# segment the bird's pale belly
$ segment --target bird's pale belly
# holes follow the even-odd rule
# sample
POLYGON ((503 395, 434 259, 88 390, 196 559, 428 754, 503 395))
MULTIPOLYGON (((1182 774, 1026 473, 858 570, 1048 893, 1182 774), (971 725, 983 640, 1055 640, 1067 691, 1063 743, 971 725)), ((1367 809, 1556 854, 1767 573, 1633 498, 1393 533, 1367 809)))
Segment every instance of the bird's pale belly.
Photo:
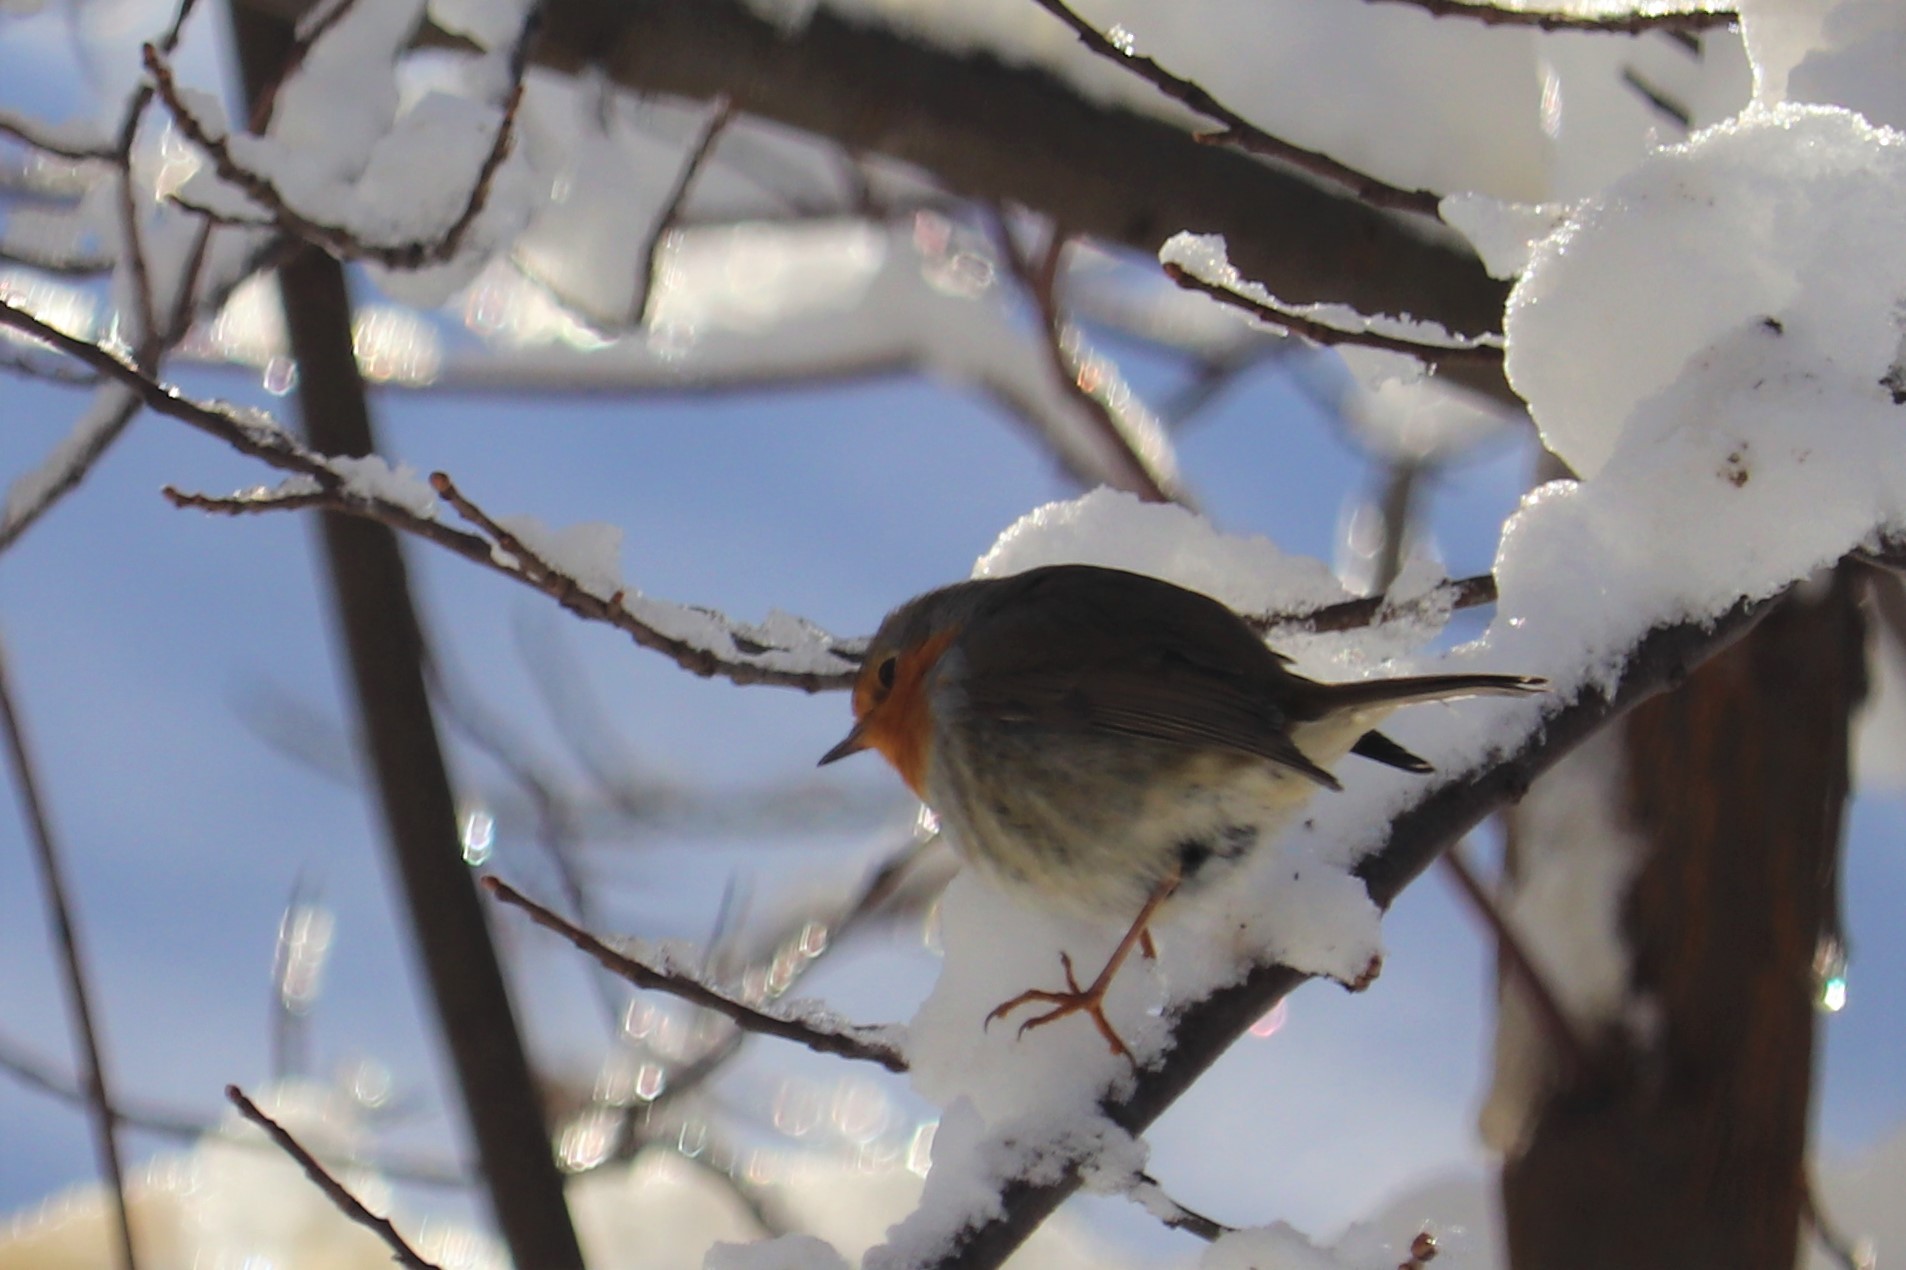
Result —
MULTIPOLYGON (((1129 920, 1163 880, 1177 870, 1188 889, 1211 881, 1263 839, 1276 833, 1318 788, 1314 782, 1257 756, 1099 733, 1069 733, 1056 746, 1045 729, 1001 723, 977 727, 969 721, 956 735, 936 734, 927 780, 927 797, 958 850, 991 878, 1045 907, 1129 920)), ((1332 761, 1349 747, 1324 739, 1332 761)))

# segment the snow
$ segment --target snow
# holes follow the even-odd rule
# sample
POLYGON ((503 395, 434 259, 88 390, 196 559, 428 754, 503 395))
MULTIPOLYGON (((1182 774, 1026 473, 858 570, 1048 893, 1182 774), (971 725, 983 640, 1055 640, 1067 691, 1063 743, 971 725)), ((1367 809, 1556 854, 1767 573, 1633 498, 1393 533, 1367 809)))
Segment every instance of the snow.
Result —
MULTIPOLYGON (((1612 1030, 1637 1030, 1645 1024, 1645 1003, 1630 998, 1630 959, 1624 923, 1630 886, 1644 847, 1628 826, 1623 809, 1627 796, 1620 734, 1611 730, 1594 738, 1547 773, 1515 809, 1516 866, 1504 883, 1503 912, 1541 976, 1581 1035, 1603 1035, 1612 1030)), ((1547 1025, 1512 974, 1499 994, 1493 1080, 1479 1120, 1482 1141, 1505 1156, 1519 1153, 1544 1106, 1555 1067, 1547 1025)))
POLYGON ((1305 1236, 1283 1222, 1271 1226, 1234 1231, 1226 1234, 1210 1245, 1198 1262, 1198 1270, 1350 1270, 1346 1263, 1318 1248, 1305 1236))
MULTIPOLYGON (((507 91, 507 49, 462 62, 446 75, 459 91, 404 92, 399 60, 422 14, 422 0, 352 8, 313 45, 302 66, 279 93, 267 136, 233 133, 213 95, 182 87, 178 94, 184 109, 215 140, 221 140, 238 167, 268 182, 284 204, 299 216, 374 249, 443 242, 468 209, 505 120, 501 103, 480 98, 507 91)), ((457 257, 412 269, 375 271, 386 293, 425 308, 442 302, 474 277, 489 253, 518 234, 548 190, 519 136, 483 191, 482 208, 459 242, 457 257)), ((259 221, 274 214, 207 166, 187 177, 177 192, 182 201, 232 217, 259 221)), ((478 25, 499 21, 499 8, 472 3, 462 15, 478 25)))
POLYGON ((525 0, 428 0, 428 15, 431 21, 446 31, 465 36, 487 50, 498 49, 510 43, 521 29, 529 8, 525 0))
POLYGON ((626 589, 621 573, 620 560, 623 532, 619 526, 605 523, 581 523, 553 531, 534 518, 526 516, 499 517, 496 522, 544 561, 579 584, 584 591, 604 599, 626 589))
POLYGON ((1755 109, 1685 146, 1664 151, 1579 213, 1540 249, 1508 308, 1509 371, 1550 447, 1589 481, 1537 490, 1508 528, 1498 563, 1505 617, 1519 617, 1524 593, 1546 592, 1542 625, 1551 664, 1584 666, 1592 678, 1613 674, 1616 650, 1637 623, 1716 615, 1739 599, 1762 597, 1838 557, 1902 514, 1906 456, 1897 443, 1900 414, 1884 385, 1900 348, 1896 298, 1906 292, 1906 261, 1895 251, 1906 217, 1895 192, 1906 172, 1902 138, 1830 107, 1755 109))
POLYGON ((435 492, 407 464, 393 468, 382 456, 371 455, 362 457, 334 456, 325 460, 328 467, 342 479, 346 492, 360 497, 393 503, 426 520, 434 516, 437 502, 435 492))
MULTIPOLYGON (((840 1267, 877 1241, 885 1225, 917 1204, 922 1182, 905 1168, 869 1167, 825 1150, 755 1151, 747 1161, 747 1176, 764 1204, 791 1230, 781 1239, 761 1241, 757 1218, 716 1169, 664 1149, 649 1149, 628 1164, 595 1168, 567 1179, 568 1203, 590 1266, 603 1270, 679 1270, 687 1266, 840 1267)), ((230 1116, 185 1152, 156 1158, 129 1176, 128 1197, 142 1253, 156 1265, 268 1265, 377 1270, 392 1263, 384 1243, 343 1216, 262 1133, 230 1116)), ((252 1093, 257 1104, 321 1157, 360 1200, 389 1218, 419 1254, 448 1270, 502 1270, 508 1260, 492 1239, 455 1223, 415 1217, 376 1170, 348 1162, 369 1147, 366 1108, 325 1086, 294 1082, 252 1093)), ((0 1264, 24 1270, 109 1264, 110 1215, 98 1186, 88 1184, 23 1213, 0 1217, 0 1264)), ((1079 1223, 1061 1215, 1033 1238, 1018 1264, 1069 1270, 1126 1265, 1079 1223)))
POLYGON ((1131 494, 1101 488, 1076 499, 1051 503, 1032 510, 1006 529, 974 568, 974 577, 1002 577, 1050 563, 1075 562, 1123 568, 1167 579, 1218 598, 1242 613, 1305 611, 1352 598, 1320 560, 1290 556, 1263 536, 1229 536, 1217 532, 1206 519, 1182 507, 1144 503, 1131 494))
POLYGON ((884 262, 888 245, 879 227, 864 223, 822 223, 807 225, 741 225, 676 236, 667 243, 658 267, 652 312, 653 340, 663 347, 692 343, 704 329, 758 333, 775 325, 859 309, 884 262))
POLYGON ((1508 202, 1472 192, 1445 195, 1438 208, 1443 221, 1465 236, 1478 253, 1489 275, 1499 279, 1514 279, 1526 269, 1536 244, 1554 231, 1569 212, 1567 204, 1528 204, 1508 202))

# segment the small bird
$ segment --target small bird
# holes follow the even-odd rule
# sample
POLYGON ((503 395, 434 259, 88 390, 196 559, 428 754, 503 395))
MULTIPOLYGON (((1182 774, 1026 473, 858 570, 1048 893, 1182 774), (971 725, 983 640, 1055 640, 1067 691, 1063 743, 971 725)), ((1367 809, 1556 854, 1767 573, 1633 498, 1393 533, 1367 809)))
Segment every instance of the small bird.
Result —
POLYGON ((1427 762, 1371 728, 1399 705, 1485 694, 1524 694, 1546 687, 1539 678, 1496 674, 1450 674, 1331 684, 1300 677, 1232 610, 1209 596, 1148 576, 1097 566, 1056 564, 1001 578, 965 581, 920 595, 890 612, 869 644, 852 691, 853 729, 819 761, 824 765, 866 749, 877 750, 936 815, 958 851, 992 878, 1048 908, 1130 921, 1127 932, 1092 985, 1081 988, 1064 953, 1065 991, 1029 990, 995 1008, 987 1024, 1033 1002, 1053 1007, 1021 1025, 1020 1032, 1085 1012, 1115 1053, 1131 1055, 1102 1012, 1105 992, 1135 946, 1154 956, 1148 923, 1179 889, 1203 882, 1276 832, 1318 788, 1341 789, 1328 767, 1349 752, 1413 773, 1433 770, 1427 762))

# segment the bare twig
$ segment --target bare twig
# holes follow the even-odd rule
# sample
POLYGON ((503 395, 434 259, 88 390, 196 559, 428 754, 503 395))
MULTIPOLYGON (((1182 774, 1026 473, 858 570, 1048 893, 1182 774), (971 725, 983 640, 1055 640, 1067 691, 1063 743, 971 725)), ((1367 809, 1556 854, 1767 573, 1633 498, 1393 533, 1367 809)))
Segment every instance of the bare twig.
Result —
POLYGON ((1451 844, 1441 859, 1468 904, 1490 930, 1511 976, 1529 997, 1571 1082, 1589 1071, 1589 1048, 1575 1021, 1564 1008, 1545 975, 1538 968, 1520 934, 1489 890, 1483 886, 1472 870, 1460 842, 1451 844))
POLYGON ((297 1163, 314 1185, 348 1218, 377 1236, 391 1251, 394 1261, 410 1270, 442 1270, 436 1264, 426 1260, 407 1243, 389 1220, 372 1212, 346 1188, 307 1150, 289 1132, 259 1109, 236 1085, 227 1085, 225 1092, 227 1098, 244 1118, 262 1130, 297 1163))
POLYGON ((135 362, 149 370, 157 353, 158 325, 156 301, 140 223, 139 192, 135 187, 132 160, 132 151, 151 91, 143 85, 133 96, 121 124, 116 152, 119 171, 117 176, 118 212, 138 323, 137 338, 132 341, 135 362))
MULTIPOLYGON (((490 560, 493 568, 528 581, 576 613, 593 616, 629 633, 639 644, 664 652, 684 668, 704 676, 719 675, 737 683, 766 683, 817 691, 850 687, 855 667, 849 663, 838 671, 784 671, 724 658, 680 638, 673 637, 638 619, 623 603, 621 593, 604 600, 589 593, 463 495, 445 473, 432 473, 431 486, 461 515, 481 529, 514 564, 490 560)), ((731 636, 743 653, 751 655, 775 651, 731 629, 731 636)), ((837 643, 827 650, 845 662, 857 661, 837 643)))
POLYGON ((1080 415, 1087 421, 1105 456, 1105 471, 1095 475, 1105 483, 1130 492, 1149 502, 1188 502, 1185 494, 1134 445, 1109 403, 1085 384, 1082 364, 1074 346, 1078 333, 1071 331, 1058 299, 1058 280, 1069 239, 1056 225, 1045 247, 1034 260, 1020 249, 1003 214, 995 210, 993 221, 997 249, 1024 290, 1033 299, 1041 318, 1041 344, 1060 389, 1080 407, 1080 415))
POLYGON ((623 954, 492 876, 486 874, 481 883, 496 898, 524 911, 539 925, 561 936, 581 951, 640 988, 664 992, 728 1017, 745 1030, 796 1042, 820 1053, 874 1063, 896 1073, 908 1069, 904 1052, 881 1034, 886 1030, 866 1028, 837 1029, 764 1012, 719 992, 692 976, 672 969, 652 967, 623 954))
POLYGON ((48 913, 60 951, 71 1020, 83 1058, 88 1111, 100 1168, 113 1205, 121 1266, 131 1270, 138 1266, 127 1208, 123 1168, 116 1137, 116 1114, 109 1094, 103 1054, 83 962, 79 936, 58 847, 11 688, 5 652, 0 647, 0 727, 4 727, 9 760, 34 849, 48 913))
POLYGON ((1163 271, 1182 287, 1203 293, 1246 312, 1261 321, 1275 325, 1324 346, 1351 345, 1399 353, 1415 358, 1434 368, 1446 363, 1500 366, 1505 352, 1499 345, 1483 343, 1442 344, 1387 335, 1374 331, 1335 327, 1289 309, 1258 300, 1201 277, 1176 264, 1164 264, 1163 271))
POLYGON ((1462 0, 1370 0, 1376 2, 1404 4, 1427 12, 1433 16, 1458 18, 1489 26, 1525 26, 1547 31, 1572 31, 1640 36, 1653 32, 1689 33, 1716 29, 1739 23, 1739 14, 1729 10, 1691 10, 1675 12, 1634 12, 1610 15, 1587 15, 1502 7, 1484 3, 1467 3, 1462 0))
MULTIPOLYGON (((119 213, 140 327, 137 340, 133 342, 134 361, 144 369, 153 369, 167 337, 159 329, 155 293, 140 226, 139 193, 134 184, 132 153, 143 117, 155 91, 152 84, 141 83, 126 103, 113 157, 118 170, 119 213)), ((194 10, 197 0, 181 0, 167 28, 153 47, 168 57, 175 51, 181 38, 183 26, 194 10)), ((191 287, 203 249, 202 241, 195 250, 189 269, 179 280, 179 311, 188 312, 191 287)))
POLYGON ((1115 43, 1067 7, 1063 0, 1032 0, 1071 29, 1091 51, 1121 65, 1187 107, 1225 125, 1224 131, 1200 136, 1199 140, 1229 145, 1288 163, 1308 173, 1342 184, 1362 200, 1374 206, 1432 217, 1437 216, 1440 196, 1431 191, 1406 189, 1384 182, 1321 153, 1301 147, 1263 131, 1194 82, 1175 75, 1150 58, 1115 43))
POLYGON ((724 95, 714 100, 709 114, 688 149, 675 181, 650 230, 641 255, 639 287, 631 307, 630 319, 638 324, 646 322, 655 287, 656 270, 665 240, 681 218, 688 195, 697 177, 735 113, 731 100, 724 95))

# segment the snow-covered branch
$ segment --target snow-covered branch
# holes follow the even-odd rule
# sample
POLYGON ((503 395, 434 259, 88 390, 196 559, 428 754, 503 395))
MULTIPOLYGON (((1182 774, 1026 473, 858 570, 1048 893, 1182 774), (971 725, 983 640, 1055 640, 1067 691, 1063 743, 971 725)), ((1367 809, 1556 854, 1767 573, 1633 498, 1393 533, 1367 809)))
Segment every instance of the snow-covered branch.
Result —
POLYGON ((1504 350, 1498 345, 1478 342, 1442 343, 1393 336, 1367 326, 1357 327, 1336 326, 1266 299, 1258 298, 1208 277, 1178 261, 1169 260, 1162 266, 1166 275, 1181 286, 1212 297, 1246 313, 1257 320, 1289 331, 1322 346, 1356 346, 1398 353, 1418 359, 1433 369, 1449 364, 1475 364, 1501 366, 1504 350))
POLYGON ((1532 27, 1546 32, 1571 31, 1639 36, 1654 32, 1691 33, 1722 28, 1739 23, 1739 14, 1732 9, 1638 10, 1615 14, 1590 14, 1505 6, 1461 0, 1369 0, 1373 3, 1396 3, 1420 9, 1434 16, 1473 21, 1481 25, 1532 27))
POLYGON ((493 133, 457 216, 434 237, 379 241, 349 225, 330 223, 302 210, 287 196, 273 176, 240 160, 222 123, 208 118, 199 103, 187 100, 162 49, 155 44, 143 47, 144 62, 161 100, 182 132, 211 159, 217 174, 267 213, 268 222, 249 220, 175 195, 175 201, 213 222, 257 226, 269 222, 342 258, 368 259, 394 269, 417 269, 449 260, 461 250, 472 228, 489 203, 494 180, 511 151, 530 49, 539 26, 541 9, 532 7, 508 56, 508 84, 493 133))
POLYGON ((1150 57, 1137 52, 1129 36, 1116 42, 1077 15, 1061 0, 1031 0, 1066 25, 1089 50, 1120 65, 1187 107, 1225 125, 1221 131, 1198 136, 1202 142, 1235 146, 1250 153, 1272 158, 1346 187, 1360 199, 1376 207, 1436 217, 1441 197, 1429 190, 1401 188, 1357 170, 1320 152, 1302 147, 1264 131, 1195 82, 1172 73, 1150 57))
MULTIPOLYGON (((1425 235, 1349 195, 1237 151, 1197 143, 1180 122, 1080 88, 1048 66, 938 46, 929 37, 826 5, 807 10, 792 25, 739 0, 670 0, 634 7, 603 0, 549 0, 549 26, 536 54, 539 65, 567 74, 598 67, 625 89, 705 100, 727 92, 741 112, 832 139, 850 150, 921 166, 949 188, 972 198, 1025 206, 1076 234, 1152 253, 1166 234, 1186 225, 1228 235, 1238 268, 1292 302, 1332 301, 1369 313, 1410 313, 1459 333, 1488 330, 1499 320, 1506 285, 1486 277, 1472 254, 1443 236, 1425 235)), ((305 0, 252 0, 261 6, 302 13, 305 0)))

